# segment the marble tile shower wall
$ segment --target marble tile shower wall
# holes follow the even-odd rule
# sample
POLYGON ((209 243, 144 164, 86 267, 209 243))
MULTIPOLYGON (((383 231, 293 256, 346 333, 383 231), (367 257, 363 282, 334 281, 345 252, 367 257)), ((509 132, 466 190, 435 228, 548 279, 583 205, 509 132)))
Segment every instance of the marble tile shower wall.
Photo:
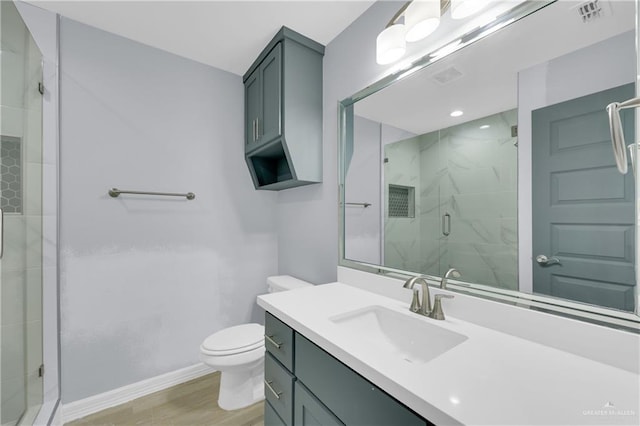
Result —
POLYGON ((423 176, 422 202, 431 208, 424 211, 424 220, 431 228, 442 227, 442 215, 448 213, 451 218, 450 234, 446 236, 442 232, 424 233, 423 249, 429 262, 427 266, 433 269, 435 264, 436 244, 441 275, 449 267, 457 267, 466 281, 513 289, 517 289, 517 137, 511 137, 511 129, 517 122, 517 110, 511 110, 439 131, 437 135, 425 135, 422 139, 421 157, 422 169, 427 171, 423 176), (435 218, 436 205, 438 205, 439 217, 435 218), (438 245, 432 236, 438 235, 438 245))
POLYGON ((385 185, 384 189, 385 223, 384 233, 385 237, 384 246, 385 265, 401 269, 415 271, 419 270, 422 258, 420 245, 421 225, 420 219, 418 214, 421 210, 420 165, 420 148, 418 138, 413 138, 397 143, 385 145, 385 161, 384 165, 385 185), (413 188, 412 194, 415 207, 415 214, 411 217, 389 217, 389 185, 396 185, 413 188))
POLYGON ((422 208, 419 215, 422 231, 420 245, 422 251, 420 270, 429 275, 440 275, 440 266, 445 251, 441 249, 442 235, 441 206, 441 188, 447 173, 446 160, 442 154, 442 149, 439 142, 439 132, 433 132, 419 136, 421 183, 420 199, 422 208))
POLYGON ((511 129, 517 122, 517 110, 511 110, 481 119, 411 138, 385 146, 385 156, 388 160, 385 166, 385 265, 392 267, 439 276, 452 266, 458 268, 466 281, 511 289, 517 289, 517 138, 511 136, 511 129), (390 184, 415 187, 415 218, 395 218, 388 215, 388 188, 390 184), (450 221, 444 230, 444 214, 449 214, 450 221))

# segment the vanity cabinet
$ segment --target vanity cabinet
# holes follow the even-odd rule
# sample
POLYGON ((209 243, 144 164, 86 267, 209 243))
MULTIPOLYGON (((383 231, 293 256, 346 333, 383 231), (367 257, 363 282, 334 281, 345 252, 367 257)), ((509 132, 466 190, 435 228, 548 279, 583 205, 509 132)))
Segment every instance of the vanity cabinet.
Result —
POLYGON ((322 58, 325 50, 322 45, 283 26, 243 76, 245 90, 245 158, 256 189, 277 190, 319 182, 322 178, 322 58))
MULTIPOLYGON (((302 426, 311 425, 350 425, 385 426, 390 425, 425 426, 431 424, 342 363, 306 338, 270 314, 266 312, 265 331, 267 336, 265 362, 265 426, 272 425, 302 426), (286 367, 274 354, 281 354, 285 346, 289 346, 292 362, 291 367, 286 367), (289 329, 292 340, 288 344, 278 338, 289 334, 282 331, 289 329)), ((286 363, 289 357, 283 357, 286 363)))

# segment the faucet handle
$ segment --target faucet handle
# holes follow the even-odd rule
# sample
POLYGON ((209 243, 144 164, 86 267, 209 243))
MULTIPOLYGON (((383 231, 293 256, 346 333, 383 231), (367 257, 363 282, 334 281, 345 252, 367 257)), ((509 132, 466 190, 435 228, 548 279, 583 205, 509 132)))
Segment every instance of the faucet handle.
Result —
POLYGON ((410 311, 413 312, 417 312, 421 309, 421 305, 419 297, 419 289, 417 288, 413 288, 413 296, 412 301, 410 307, 410 311))
POLYGON ((433 319, 440 320, 444 320, 445 318, 444 313, 442 307, 441 301, 443 298, 452 299, 455 297, 451 295, 439 294, 434 295, 434 305, 429 317, 433 319))

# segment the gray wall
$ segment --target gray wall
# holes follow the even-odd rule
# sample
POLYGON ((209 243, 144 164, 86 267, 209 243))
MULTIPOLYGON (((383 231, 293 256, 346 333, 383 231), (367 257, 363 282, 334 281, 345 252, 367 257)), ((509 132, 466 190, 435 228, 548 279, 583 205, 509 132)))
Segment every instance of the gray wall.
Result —
POLYGON ((200 344, 206 336, 224 327, 262 318, 255 304, 255 296, 266 291, 265 277, 277 273, 276 193, 254 191, 243 157, 243 88, 241 77, 163 52, 63 18, 61 24, 61 295, 62 399, 66 403, 197 363, 200 344), (196 192, 196 200, 134 196, 108 197, 107 190, 112 187, 157 191, 196 192))
POLYGON ((345 209, 345 258, 376 264, 381 264, 381 216, 380 212, 381 204, 381 151, 380 144, 381 124, 358 116, 354 116, 353 125, 354 144, 352 157, 348 165, 345 181, 345 203, 370 203, 370 207, 346 204, 345 209))
POLYGON ((284 191, 278 193, 278 243, 279 273, 290 274, 317 283, 336 281, 338 255, 338 185, 337 168, 338 102, 378 80, 388 71, 389 67, 377 66, 375 60, 375 40, 379 31, 397 11, 398 2, 376 2, 326 47, 324 59, 324 76, 323 183, 284 191))

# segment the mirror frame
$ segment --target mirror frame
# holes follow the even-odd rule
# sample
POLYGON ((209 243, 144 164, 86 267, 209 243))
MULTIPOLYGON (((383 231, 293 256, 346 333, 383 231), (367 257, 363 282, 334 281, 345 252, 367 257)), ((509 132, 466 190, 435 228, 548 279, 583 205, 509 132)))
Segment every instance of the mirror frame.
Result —
MULTIPOLYGON (((338 156, 339 202, 339 265, 371 273, 402 279, 406 279, 421 274, 353 260, 345 259, 345 183, 346 179, 345 160, 345 149, 349 135, 349 114, 355 103, 415 73, 444 58, 537 11, 558 0, 543 0, 541 1, 525 1, 499 16, 492 22, 469 32, 461 37, 462 43, 458 48, 446 55, 438 56, 433 55, 441 46, 399 70, 393 72, 349 97, 339 102, 338 109, 338 156)), ((640 301, 638 285, 638 248, 636 248, 636 300, 635 312, 626 312, 543 295, 522 293, 517 291, 494 288, 486 285, 463 282, 449 279, 447 288, 456 292, 514 305, 527 309, 542 311, 579 320, 625 330, 640 334, 640 301)), ((430 285, 438 285, 440 277, 425 275, 430 285)), ((636 0, 636 37, 639 29, 638 0, 636 0)), ((638 216, 638 203, 639 197, 638 181, 636 178, 636 216, 638 216)), ((638 223, 636 219, 636 247, 638 247, 638 223)), ((640 122, 640 111, 636 115, 636 123, 640 122)), ((454 41, 450 39, 444 46, 454 41)))

